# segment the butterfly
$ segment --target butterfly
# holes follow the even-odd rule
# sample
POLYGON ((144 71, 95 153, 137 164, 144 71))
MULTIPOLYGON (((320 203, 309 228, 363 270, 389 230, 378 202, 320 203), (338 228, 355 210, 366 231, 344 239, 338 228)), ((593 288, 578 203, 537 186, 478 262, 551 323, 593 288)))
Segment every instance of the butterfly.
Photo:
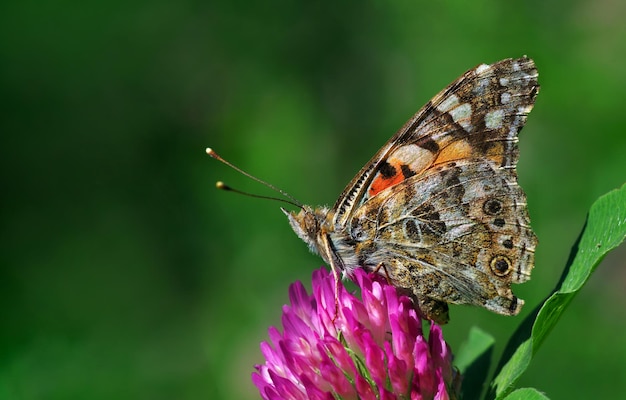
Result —
POLYGON ((382 147, 348 184, 332 208, 302 206, 299 212, 283 210, 296 234, 337 273, 349 276, 357 267, 381 274, 394 286, 411 296, 423 316, 441 325, 449 321, 448 304, 472 304, 506 316, 519 314, 524 302, 512 293, 511 284, 527 282, 534 264, 534 255, 537 239, 530 226, 525 193, 517 183, 518 137, 539 91, 537 68, 531 59, 523 57, 518 59, 505 59, 490 65, 482 64, 466 72, 428 102, 382 147))

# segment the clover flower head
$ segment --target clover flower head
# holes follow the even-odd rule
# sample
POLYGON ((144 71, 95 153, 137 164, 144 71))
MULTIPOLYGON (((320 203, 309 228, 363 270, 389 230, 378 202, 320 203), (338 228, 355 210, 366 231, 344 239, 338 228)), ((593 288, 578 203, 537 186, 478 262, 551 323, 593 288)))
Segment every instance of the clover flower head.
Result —
POLYGON ((409 298, 398 293, 396 289, 378 276, 359 269, 354 271, 354 279, 361 292, 360 299, 340 285, 336 290, 337 280, 323 268, 314 272, 312 283, 312 295, 308 294, 300 281, 290 286, 289 293, 291 305, 284 305, 282 318, 283 332, 273 327, 269 329, 270 343, 262 342, 261 349, 266 361, 264 365, 257 365, 252 380, 265 400, 290 399, 298 400, 315 399, 378 399, 382 400, 403 399, 454 399, 458 397, 460 386, 460 377, 452 365, 452 355, 439 326, 431 323, 428 338, 423 335, 422 322, 409 298))

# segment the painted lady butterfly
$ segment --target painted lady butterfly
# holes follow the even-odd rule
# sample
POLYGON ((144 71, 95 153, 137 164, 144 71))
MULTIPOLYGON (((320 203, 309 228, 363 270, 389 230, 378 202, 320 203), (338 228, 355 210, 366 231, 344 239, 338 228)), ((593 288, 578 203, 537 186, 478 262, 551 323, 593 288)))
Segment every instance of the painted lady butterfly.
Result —
MULTIPOLYGON (((525 302, 513 295, 510 285, 527 281, 533 268, 536 237, 530 227, 525 194, 517 184, 518 134, 524 125, 539 90, 536 67, 531 59, 524 57, 519 59, 506 59, 490 65, 482 64, 468 71, 432 99, 403 126, 354 177, 331 209, 302 206, 298 213, 284 210, 295 233, 329 264, 335 273, 349 275, 356 267, 384 274, 393 285, 411 294, 424 316, 441 324, 448 322, 448 303, 477 305, 503 315, 517 315, 525 302)), ((220 158, 208 148, 209 155, 220 158)))

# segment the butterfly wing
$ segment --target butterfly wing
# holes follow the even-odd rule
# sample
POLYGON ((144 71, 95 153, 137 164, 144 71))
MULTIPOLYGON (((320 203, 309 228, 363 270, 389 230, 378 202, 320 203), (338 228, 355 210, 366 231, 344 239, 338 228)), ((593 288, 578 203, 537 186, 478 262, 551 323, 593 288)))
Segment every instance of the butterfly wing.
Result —
POLYGON ((438 165, 451 161, 475 157, 486 157, 501 167, 514 170, 518 157, 517 136, 533 106, 539 88, 535 63, 530 59, 525 57, 518 59, 506 59, 490 65, 482 64, 468 71, 438 94, 410 119, 378 152, 361 170, 346 187, 334 207, 333 225, 345 226, 356 209, 380 192, 438 165))
MULTIPOLYGON (((504 315, 514 315, 520 311, 523 301, 515 297, 510 288, 511 283, 522 283, 529 279, 534 260, 536 238, 529 225, 525 196, 509 171, 498 169, 490 161, 482 159, 466 159, 440 165, 382 192, 356 211, 351 222, 350 235, 357 237, 361 265, 370 270, 384 264, 386 274, 394 285, 411 292, 422 303, 443 309, 443 303, 474 304, 504 315)), ((426 315, 442 323, 435 311, 420 307, 426 315)))
POLYGON ((481 65, 467 72, 431 100, 378 152, 347 187, 335 206, 335 226, 341 226, 354 240, 359 265, 369 269, 384 267, 385 272, 394 285, 412 292, 425 316, 441 323, 447 322, 447 303, 463 303, 479 305, 498 313, 509 315, 517 314, 524 303, 512 294, 510 284, 527 281, 533 266, 536 237, 530 228, 525 195, 517 183, 516 165, 518 157, 517 136, 533 106, 538 91, 537 72, 532 59, 522 58, 515 60, 509 59, 490 65, 481 65))

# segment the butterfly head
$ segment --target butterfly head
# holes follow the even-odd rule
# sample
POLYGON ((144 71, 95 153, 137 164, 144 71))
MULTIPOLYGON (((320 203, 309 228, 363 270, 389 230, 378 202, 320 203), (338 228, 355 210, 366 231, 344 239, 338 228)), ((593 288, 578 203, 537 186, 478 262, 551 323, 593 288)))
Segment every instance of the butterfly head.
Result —
POLYGON ((322 233, 322 226, 327 214, 327 210, 322 208, 314 210, 307 206, 303 206, 299 212, 291 211, 281 208, 287 217, 292 228, 297 235, 299 237, 307 244, 311 252, 320 255, 324 254, 320 250, 320 236, 322 233))

